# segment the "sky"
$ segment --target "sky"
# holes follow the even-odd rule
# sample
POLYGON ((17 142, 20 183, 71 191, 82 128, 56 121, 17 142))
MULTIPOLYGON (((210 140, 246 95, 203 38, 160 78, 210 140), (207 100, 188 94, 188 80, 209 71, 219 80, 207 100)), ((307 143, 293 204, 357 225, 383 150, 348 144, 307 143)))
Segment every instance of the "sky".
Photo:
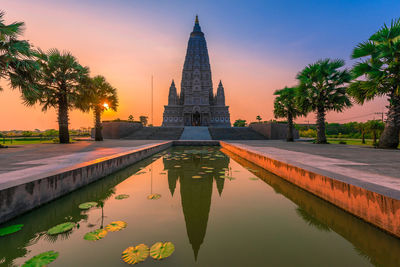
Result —
MULTIPOLYGON (((273 92, 286 86, 296 86, 296 74, 307 65, 323 58, 340 58, 345 60, 349 69, 355 62, 350 57, 352 50, 358 43, 366 40, 385 23, 399 17, 400 1, 366 0, 328 1, 248 0, 244 1, 222 0, 115 0, 111 1, 99 0, 68 0, 0 0, 0 9, 6 13, 6 23, 21 21, 26 23, 23 39, 27 39, 36 47, 46 50, 53 48, 70 51, 84 65, 89 67, 92 75, 103 75, 118 91, 120 105, 117 112, 107 111, 103 114, 103 120, 126 119, 132 114, 136 120, 141 115, 149 116, 151 123, 151 75, 154 80, 154 125, 160 125, 162 121, 163 106, 168 103, 168 88, 174 78, 179 91, 181 75, 188 39, 193 27, 195 15, 199 15, 200 24, 207 40, 215 93, 219 79, 224 83, 226 102, 230 107, 231 122, 239 118, 254 122, 258 114, 265 120, 273 119, 273 92)), ((1 80, 0 84, 6 89, 0 93, 0 130, 20 129, 25 130, 58 128, 55 109, 42 112, 40 106, 24 107, 18 90, 10 90, 6 80, 1 80)), ((362 106, 356 105, 342 113, 328 112, 327 122, 363 121, 381 117, 374 112, 384 112, 387 101, 382 97, 362 106)), ((90 127, 93 123, 93 114, 73 110, 70 114, 70 128, 90 127)), ((315 122, 315 114, 297 119, 298 123, 315 122)))

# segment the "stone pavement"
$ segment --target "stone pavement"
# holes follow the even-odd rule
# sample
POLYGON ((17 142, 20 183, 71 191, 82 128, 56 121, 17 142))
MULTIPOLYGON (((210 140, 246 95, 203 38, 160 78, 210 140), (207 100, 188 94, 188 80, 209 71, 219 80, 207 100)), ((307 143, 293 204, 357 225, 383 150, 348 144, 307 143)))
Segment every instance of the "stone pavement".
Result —
POLYGON ((70 144, 36 144, 10 147, 6 149, 0 149, 0 181, 10 176, 17 177, 36 174, 41 172, 52 171, 88 161, 135 149, 151 144, 159 143, 162 141, 150 140, 106 140, 102 142, 86 141, 82 141, 70 144))
POLYGON ((400 199, 400 150, 386 150, 367 147, 329 144, 327 145, 321 145, 303 142, 298 142, 290 143, 283 141, 270 141, 232 141, 228 143, 239 145, 247 149, 274 159, 312 171, 330 177, 389 196, 400 199))

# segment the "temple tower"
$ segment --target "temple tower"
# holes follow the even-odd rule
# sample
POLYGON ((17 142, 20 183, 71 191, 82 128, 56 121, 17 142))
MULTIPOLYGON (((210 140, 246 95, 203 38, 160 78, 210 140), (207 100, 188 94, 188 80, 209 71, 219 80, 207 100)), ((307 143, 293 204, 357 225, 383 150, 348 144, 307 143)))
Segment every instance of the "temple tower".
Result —
POLYGON ((165 108, 163 119, 163 126, 221 126, 230 127, 230 122, 229 107, 225 106, 225 97, 223 88, 221 82, 216 96, 214 96, 210 64, 206 40, 199 24, 198 16, 196 16, 195 24, 189 38, 185 60, 182 73, 181 87, 179 99, 175 94, 176 90, 175 85, 171 85, 168 104, 165 108))

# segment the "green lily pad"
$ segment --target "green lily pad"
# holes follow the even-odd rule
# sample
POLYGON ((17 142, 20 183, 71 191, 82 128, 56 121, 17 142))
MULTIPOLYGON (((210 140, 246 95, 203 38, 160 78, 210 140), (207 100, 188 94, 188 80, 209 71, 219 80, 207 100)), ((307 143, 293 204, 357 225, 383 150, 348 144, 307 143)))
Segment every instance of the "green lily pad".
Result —
POLYGON ((169 257, 174 252, 175 248, 172 242, 164 242, 166 243, 160 242, 156 242, 150 249, 150 254, 152 258, 159 260, 169 257))
POLYGON ((107 235, 108 232, 106 230, 102 229, 98 229, 87 233, 84 235, 84 239, 90 241, 95 241, 99 240, 103 238, 107 235))
POLYGON ((129 198, 129 195, 127 194, 122 194, 115 196, 115 199, 120 200, 124 199, 129 198))
POLYGON ((147 197, 149 200, 156 200, 160 198, 162 196, 159 194, 152 194, 147 197))
POLYGON ((208 173, 212 173, 214 171, 210 170, 207 170, 204 172, 208 173))
POLYGON ((223 171, 218 172, 221 174, 225 174, 227 172, 223 171))
POLYGON ((116 221, 112 222, 105 227, 105 230, 112 232, 120 231, 121 230, 127 226, 127 223, 123 221, 116 221))
POLYGON ((78 206, 81 210, 82 209, 86 210, 91 208, 94 207, 95 207, 99 204, 96 202, 84 202, 86 203, 82 203, 78 206))
POLYGON ((20 231, 24 225, 23 224, 19 224, 17 225, 13 225, 6 227, 0 229, 0 236, 4 236, 7 235, 20 231))
POLYGON ((66 232, 71 230, 75 227, 75 223, 71 222, 65 222, 67 223, 62 223, 55 226, 49 229, 47 232, 48 235, 55 235, 66 232))
POLYGON ((48 251, 43 253, 42 253, 35 256, 30 259, 23 264, 22 267, 40 267, 45 266, 56 260, 60 253, 52 251, 48 251))
POLYGON ((122 252, 122 260, 127 263, 130 264, 134 264, 145 261, 149 255, 149 247, 144 244, 140 244, 134 247, 133 246, 129 247, 122 252))
POLYGON ((258 180, 260 178, 255 177, 251 177, 248 179, 253 180, 258 180))

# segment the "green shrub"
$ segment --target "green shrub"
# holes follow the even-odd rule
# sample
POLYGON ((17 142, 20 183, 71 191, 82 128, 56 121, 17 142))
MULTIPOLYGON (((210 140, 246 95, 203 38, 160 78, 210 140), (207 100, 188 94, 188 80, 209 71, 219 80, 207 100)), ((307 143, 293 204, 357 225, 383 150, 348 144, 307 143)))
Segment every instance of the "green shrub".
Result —
POLYGON ((347 142, 342 140, 338 142, 340 143, 338 144, 347 144, 347 142))

